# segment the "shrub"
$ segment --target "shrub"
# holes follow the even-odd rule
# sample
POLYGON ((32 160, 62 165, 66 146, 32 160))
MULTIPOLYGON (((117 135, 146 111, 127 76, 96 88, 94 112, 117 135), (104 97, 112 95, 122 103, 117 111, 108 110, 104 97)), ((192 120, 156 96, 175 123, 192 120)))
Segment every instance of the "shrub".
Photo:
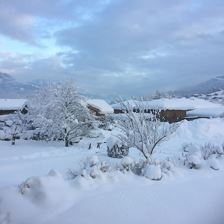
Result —
POLYGON ((74 179, 79 176, 86 177, 90 177, 94 179, 101 176, 104 173, 108 172, 111 168, 110 164, 104 161, 100 161, 98 157, 96 156, 92 156, 94 157, 88 158, 81 164, 81 168, 77 171, 75 170, 71 170, 71 168, 68 172, 68 175, 70 179, 74 179))
POLYGON ((130 157, 126 157, 122 160, 121 164, 122 168, 122 170, 128 171, 132 171, 133 168, 135 164, 134 160, 130 157))
POLYGON ((191 169, 197 169, 201 168, 202 164, 202 163, 206 162, 211 169, 217 170, 219 169, 219 165, 217 159, 219 157, 222 155, 224 155, 224 146, 220 147, 216 145, 210 144, 212 143, 207 143, 197 147, 191 143, 189 144, 185 144, 183 147, 183 153, 184 161, 184 165, 191 169))
POLYGON ((107 150, 107 154, 109 157, 116 158, 122 158, 128 155, 129 151, 130 150, 126 147, 124 145, 120 146, 116 144, 117 145, 115 145, 111 148, 108 147, 107 150))
POLYGON ((134 174, 140 176, 144 176, 144 171, 146 166, 148 162, 145 160, 141 160, 137 162, 136 162, 132 165, 131 170, 134 174))
POLYGON ((123 145, 119 139, 115 137, 111 137, 107 139, 107 154, 109 157, 116 158, 122 158, 128 155, 129 151, 129 148, 123 145))
POLYGON ((124 101, 120 103, 122 108, 124 111, 124 118, 119 120, 118 121, 118 126, 121 131, 118 137, 121 140, 122 144, 128 147, 134 147, 142 153, 146 160, 150 160, 153 153, 158 145, 167 140, 171 134, 175 132, 179 125, 175 123, 169 124, 167 122, 163 122, 160 111, 155 110, 148 113, 145 112, 144 103, 143 101, 135 102, 130 103, 129 101, 124 101))
POLYGON ((201 146, 200 149, 202 153, 202 155, 204 159, 205 160, 206 160, 213 155, 215 155, 219 156, 224 154, 224 152, 223 147, 220 147, 216 145, 214 145, 210 143, 206 143, 206 144, 201 146))

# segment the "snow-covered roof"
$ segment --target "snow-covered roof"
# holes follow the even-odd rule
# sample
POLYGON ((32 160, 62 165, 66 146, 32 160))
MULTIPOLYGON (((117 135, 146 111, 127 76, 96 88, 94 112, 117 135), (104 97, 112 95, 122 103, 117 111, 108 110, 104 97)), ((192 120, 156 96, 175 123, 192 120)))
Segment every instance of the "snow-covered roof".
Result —
MULTIPOLYGON (((213 103, 209 101, 203 99, 193 98, 173 98, 169 99, 165 98, 160 98, 162 99, 158 99, 149 101, 143 101, 129 100, 124 102, 125 104, 127 103, 130 107, 135 108, 139 107, 147 109, 160 109, 187 110, 191 110, 201 108, 213 108, 220 107, 220 104, 213 103)), ((111 106, 115 109, 123 109, 122 106, 122 104, 118 103, 111 106)))
POLYGON ((26 99, 0 99, 0 110, 17 110, 23 108, 23 105, 24 107, 27 101, 26 99))
POLYGON ((224 116, 224 106, 219 106, 221 107, 209 108, 200 108, 192 110, 187 112, 187 116, 189 117, 193 116, 192 117, 219 117, 224 116))
POLYGON ((113 113, 114 111, 114 110, 105 100, 99 99, 89 99, 88 101, 87 99, 87 104, 98 109, 98 111, 99 109, 101 113, 105 114, 109 113, 113 113))

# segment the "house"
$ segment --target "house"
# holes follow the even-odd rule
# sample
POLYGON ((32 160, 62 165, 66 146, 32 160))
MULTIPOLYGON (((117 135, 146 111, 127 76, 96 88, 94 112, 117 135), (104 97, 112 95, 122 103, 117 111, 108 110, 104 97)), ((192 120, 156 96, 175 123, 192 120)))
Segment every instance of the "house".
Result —
MULTIPOLYGON (((200 112, 204 111, 204 113, 209 110, 214 110, 215 109, 221 111, 224 109, 224 106, 206 100, 195 98, 173 98, 169 99, 165 98, 160 98, 162 99, 158 99, 147 101, 140 101, 132 100, 124 101, 123 103, 119 103, 112 105, 115 114, 120 113, 124 113, 127 107, 137 113, 140 111, 144 111, 146 113, 157 113, 161 121, 166 121, 171 123, 180 121, 184 119, 192 120, 193 119, 201 118, 202 116, 197 115, 196 112, 193 116, 193 113, 200 109, 200 112)), ((205 116, 203 117, 209 118, 209 116, 205 116)))
POLYGON ((6 115, 11 114, 19 110, 23 112, 24 113, 28 112, 27 111, 27 106, 26 104, 27 100, 25 99, 0 99, 0 115, 6 115))
POLYGON ((86 105, 87 103, 87 108, 89 109, 91 113, 97 116, 105 116, 105 115, 114 113, 114 109, 104 100, 100 99, 89 99, 88 101, 87 99, 86 105))

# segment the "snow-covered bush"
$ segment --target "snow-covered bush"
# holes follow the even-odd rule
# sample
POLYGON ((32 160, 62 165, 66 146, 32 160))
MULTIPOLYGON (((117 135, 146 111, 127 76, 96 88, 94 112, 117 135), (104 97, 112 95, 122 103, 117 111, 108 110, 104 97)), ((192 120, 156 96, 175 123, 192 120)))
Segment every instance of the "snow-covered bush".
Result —
POLYGON ((130 157, 126 156, 127 157, 124 157, 121 163, 122 169, 126 171, 132 171, 134 167, 135 163, 134 159, 130 157))
POLYGON ((200 151, 200 148, 195 145, 191 143, 187 144, 184 144, 182 147, 183 149, 184 165, 191 169, 197 169, 201 168, 203 159, 202 155, 200 151))
POLYGON ((211 156, 208 160, 209 167, 215 170, 219 170, 220 168, 219 162, 218 162, 217 158, 216 158, 213 156, 211 156))
POLYGON ((131 170, 135 175, 142 176, 144 175, 144 171, 146 166, 148 162, 144 160, 139 160, 141 161, 134 161, 136 162, 132 165, 131 170))
POLYGON ((25 129, 25 122, 24 115, 19 111, 16 112, 7 116, 7 118, 4 123, 3 132, 3 139, 10 139, 12 145, 15 145, 15 141, 20 138, 23 137, 23 133, 25 129))
POLYGON ((189 154, 187 155, 185 163, 190 169, 197 169, 201 168, 202 162, 202 156, 200 152, 194 152, 196 153, 189 154))
POLYGON ((223 147, 220 147, 216 145, 209 143, 205 143, 207 144, 202 145, 200 150, 201 150, 203 158, 206 160, 213 155, 223 155, 224 153, 223 147))
POLYGON ((128 155, 129 151, 129 148, 123 144, 122 143, 118 138, 114 137, 111 137, 107 139, 107 154, 109 157, 116 158, 122 158, 128 155))
POLYGON ((175 167, 173 163, 169 160, 169 157, 168 159, 161 161, 160 164, 162 172, 162 173, 167 174, 172 173, 174 171, 174 167, 175 167))
POLYGON ((108 147, 107 150, 107 154, 109 157, 116 158, 122 158, 128 155, 128 153, 129 149, 123 145, 120 145, 120 146, 116 144, 117 145, 115 145, 111 148, 108 147))
POLYGON ((188 153, 197 152, 199 150, 197 146, 195 144, 191 143, 186 143, 182 145, 183 152, 190 152, 188 153))
POLYGON ((71 168, 68 172, 69 178, 74 179, 79 176, 87 178, 91 178, 96 179, 94 178, 100 177, 105 173, 110 171, 111 169, 111 165, 108 163, 104 161, 100 161, 98 157, 95 155, 92 157, 88 158, 81 164, 81 168, 78 170, 71 170, 71 168))
POLYGON ((186 166, 189 168, 194 169, 200 169, 204 163, 205 164, 206 164, 211 168, 215 170, 218 170, 219 168, 219 164, 217 160, 217 158, 224 154, 224 151, 222 147, 208 143, 205 144, 200 146, 193 145, 191 142, 190 144, 186 144, 183 146, 183 150, 184 164, 186 166))
POLYGON ((139 176, 143 176, 152 180, 158 180, 162 179, 163 176, 170 175, 174 170, 174 166, 172 162, 168 159, 163 160, 159 161, 150 161, 142 160, 136 161, 133 159, 129 157, 125 157, 121 162, 120 171, 130 171, 134 174, 139 176))
POLYGON ((141 166, 142 167, 141 174, 143 176, 152 180, 160 180, 164 177, 173 173, 174 171, 174 164, 167 158, 168 159, 157 161, 158 160, 154 160, 149 162, 144 161, 141 166))
POLYGON ((155 149, 160 143, 164 141, 177 129, 178 125, 176 124, 169 124, 165 122, 160 121, 160 116, 159 111, 153 111, 150 113, 145 113, 144 108, 142 108, 142 105, 135 105, 136 108, 139 108, 138 112, 134 112, 133 106, 126 102, 122 102, 122 106, 125 112, 124 114, 125 118, 118 120, 118 124, 122 132, 118 136, 122 143, 124 145, 128 148, 133 147, 137 148, 143 155, 147 159, 145 160, 150 160, 153 153, 155 149))
POLYGON ((153 180, 161 180, 162 178, 162 173, 161 166, 158 164, 147 164, 147 166, 146 166, 144 175, 145 177, 150 179, 153 180))

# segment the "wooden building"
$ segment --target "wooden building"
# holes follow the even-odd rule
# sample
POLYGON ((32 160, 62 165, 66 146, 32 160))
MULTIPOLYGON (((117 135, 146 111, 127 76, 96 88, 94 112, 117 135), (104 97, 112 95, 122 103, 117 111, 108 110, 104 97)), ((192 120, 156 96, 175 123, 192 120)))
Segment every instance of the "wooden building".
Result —
POLYGON ((23 99, 0 99, 0 115, 6 115, 11 114, 19 110, 23 112, 24 113, 28 112, 27 111, 27 106, 26 104, 27 100, 23 99))
POLYGON ((96 116, 100 116, 99 117, 105 116, 105 115, 114 113, 114 109, 104 100, 100 99, 91 99, 87 100, 87 107, 90 111, 90 112, 96 116))
MULTIPOLYGON (((174 98, 170 99, 164 98, 148 101, 141 101, 131 100, 125 101, 122 103, 118 103, 111 106, 114 108, 114 113, 117 114, 127 112, 126 106, 134 112, 139 113, 139 111, 144 111, 144 113, 152 113, 157 114, 161 121, 165 121, 171 123, 177 122, 185 119, 190 120, 192 119, 191 115, 199 109, 205 113, 211 110, 213 111, 218 109, 223 110, 221 105, 210 102, 206 100, 195 98, 174 98)), ((203 118, 210 118, 207 116, 194 116, 193 119, 203 118)))

